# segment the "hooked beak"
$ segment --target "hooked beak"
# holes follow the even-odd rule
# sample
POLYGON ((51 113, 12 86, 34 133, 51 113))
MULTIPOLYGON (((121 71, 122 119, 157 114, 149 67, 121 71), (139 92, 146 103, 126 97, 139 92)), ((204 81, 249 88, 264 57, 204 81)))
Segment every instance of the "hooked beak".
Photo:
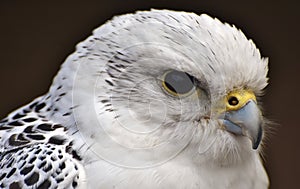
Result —
POLYGON ((227 103, 229 103, 226 108, 226 111, 219 117, 222 121, 223 126, 227 131, 236 135, 246 136, 251 140, 253 149, 257 149, 262 139, 263 130, 262 129, 263 120, 261 112, 257 105, 256 100, 254 94, 248 91, 236 91, 231 93, 227 99, 227 103), (235 101, 233 104, 228 101, 234 97, 235 101))

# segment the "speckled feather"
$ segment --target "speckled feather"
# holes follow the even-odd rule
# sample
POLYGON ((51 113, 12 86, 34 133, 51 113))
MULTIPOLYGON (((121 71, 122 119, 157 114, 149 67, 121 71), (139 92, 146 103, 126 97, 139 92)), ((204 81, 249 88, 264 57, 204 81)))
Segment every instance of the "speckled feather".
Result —
POLYGON ((30 104, 12 113, 5 119, 1 121, 0 126, 1 145, 0 164, 0 188, 57 188, 57 186, 62 186, 59 188, 76 188, 78 185, 80 162, 81 158, 77 154, 72 148, 72 142, 66 131, 65 127, 46 118, 47 114, 44 112, 49 112, 50 106, 45 104, 41 98, 38 98, 30 104))

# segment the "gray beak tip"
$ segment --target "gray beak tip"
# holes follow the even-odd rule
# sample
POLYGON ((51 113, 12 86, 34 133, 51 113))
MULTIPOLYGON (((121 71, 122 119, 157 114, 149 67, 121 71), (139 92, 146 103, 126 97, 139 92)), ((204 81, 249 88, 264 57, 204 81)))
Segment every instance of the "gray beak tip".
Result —
POLYGON ((262 129, 262 127, 259 127, 259 129, 256 139, 252 140, 252 147, 255 151, 256 150, 261 142, 262 138, 262 132, 263 134, 262 129))
POLYGON ((238 110, 234 111, 226 112, 226 113, 223 119, 223 124, 228 132, 235 133, 233 134, 246 136, 251 139, 252 144, 252 148, 255 150, 258 148, 260 143, 262 139, 262 132, 263 134, 262 124, 263 120, 259 109, 255 102, 251 100, 245 106, 238 110))

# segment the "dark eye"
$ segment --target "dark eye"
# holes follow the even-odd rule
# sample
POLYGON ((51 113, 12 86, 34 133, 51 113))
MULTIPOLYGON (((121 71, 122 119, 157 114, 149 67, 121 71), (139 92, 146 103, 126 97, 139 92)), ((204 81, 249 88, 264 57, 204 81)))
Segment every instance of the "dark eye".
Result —
POLYGON ((195 90, 195 78, 184 72, 176 71, 177 70, 173 70, 165 73, 162 80, 162 85, 165 90, 169 93, 175 96, 184 95, 186 95, 195 90))

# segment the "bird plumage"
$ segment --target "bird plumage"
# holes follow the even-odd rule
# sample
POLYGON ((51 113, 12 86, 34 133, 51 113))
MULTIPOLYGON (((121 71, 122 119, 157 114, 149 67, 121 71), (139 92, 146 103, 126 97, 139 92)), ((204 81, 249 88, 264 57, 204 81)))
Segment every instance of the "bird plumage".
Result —
MULTIPOLYGON (((234 27, 205 15, 164 10, 150 10, 116 17, 94 31, 93 35, 77 45, 76 52, 68 57, 55 78, 49 92, 26 106, 15 111, 0 123, 0 187, 44 188, 123 188, 268 188, 268 179, 259 156, 261 146, 254 150, 248 137, 249 133, 243 131, 240 135, 228 131, 220 119, 220 112, 228 112, 228 108, 223 103, 222 99, 232 91, 249 91, 259 97, 267 84, 267 59, 262 58, 254 43, 246 38, 242 32, 234 27), (162 85, 166 75, 174 70, 173 75, 169 75, 170 80, 183 79, 177 72, 187 74, 193 86, 186 95, 178 95, 167 90, 168 85, 162 85)), ((261 129, 266 130, 264 123, 261 129)))

